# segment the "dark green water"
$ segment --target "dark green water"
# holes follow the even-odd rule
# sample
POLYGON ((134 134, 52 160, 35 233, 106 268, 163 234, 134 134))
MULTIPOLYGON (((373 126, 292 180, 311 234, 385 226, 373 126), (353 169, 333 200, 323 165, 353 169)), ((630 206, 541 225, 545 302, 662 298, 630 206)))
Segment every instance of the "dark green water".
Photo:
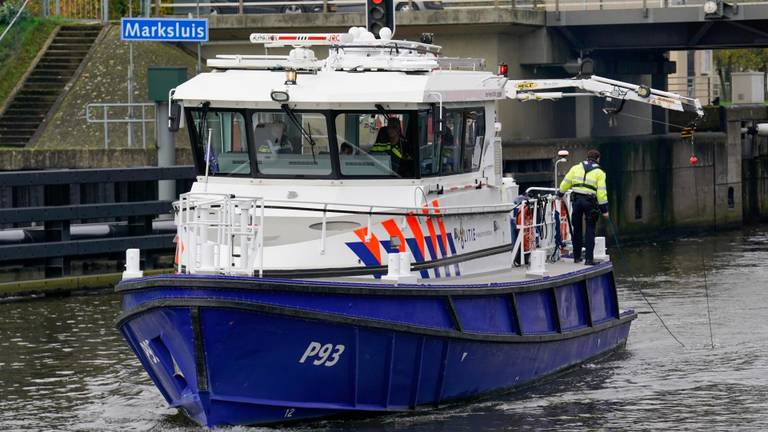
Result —
MULTIPOLYGON (((615 259, 622 308, 634 308, 641 313, 634 323, 626 349, 529 390, 483 401, 413 414, 384 416, 366 420, 333 421, 288 429, 295 431, 465 431, 540 430, 768 430, 768 226, 627 248, 625 262, 614 247, 609 251, 615 259), (641 285, 654 306, 686 347, 679 346, 666 332, 632 285, 641 285), (708 284, 714 349, 710 345, 703 268, 708 284)), ((119 309, 119 298, 111 294, 0 303, 0 430, 112 431, 135 430, 167 431, 200 430, 168 407, 111 324, 119 309)), ((276 430, 261 428, 232 428, 228 430, 276 430)))

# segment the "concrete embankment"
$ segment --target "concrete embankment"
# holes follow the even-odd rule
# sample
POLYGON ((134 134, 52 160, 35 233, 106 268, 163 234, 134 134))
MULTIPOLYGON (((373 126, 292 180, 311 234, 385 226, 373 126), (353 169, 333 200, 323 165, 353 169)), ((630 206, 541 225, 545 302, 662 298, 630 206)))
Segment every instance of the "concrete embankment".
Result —
MULTIPOLYGON (((86 168, 152 165, 156 163, 155 131, 153 122, 147 122, 145 127, 147 149, 142 149, 142 127, 137 123, 133 128, 133 147, 127 148, 127 126, 123 124, 113 124, 109 126, 109 148, 105 149, 103 124, 88 123, 85 118, 86 105, 90 103, 124 103, 128 101, 128 87, 127 82, 129 59, 128 44, 120 41, 119 26, 112 25, 107 28, 103 37, 93 47, 80 71, 57 101, 56 109, 46 117, 43 130, 32 144, 20 149, 6 148, 0 150, 0 170, 66 168, 86 168)), ((156 65, 185 67, 190 77, 194 73, 196 60, 188 53, 172 44, 148 43, 134 43, 134 71, 133 102, 147 102, 147 67, 156 65)), ((181 149, 176 160, 181 164, 192 163, 187 151, 188 139, 184 133, 178 133, 177 146, 181 149)), ((109 115, 114 118, 127 117, 126 109, 112 109, 109 115)), ((150 120, 154 114, 153 109, 147 109, 146 113, 150 120)), ((133 115, 140 118, 140 113, 137 109, 133 115)), ((102 110, 94 114, 101 116, 102 110)))

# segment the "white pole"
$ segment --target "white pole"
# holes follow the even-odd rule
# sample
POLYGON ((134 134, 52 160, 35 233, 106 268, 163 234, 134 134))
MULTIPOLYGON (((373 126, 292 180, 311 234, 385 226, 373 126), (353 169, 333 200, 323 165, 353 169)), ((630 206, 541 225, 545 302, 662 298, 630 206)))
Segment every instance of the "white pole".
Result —
MULTIPOLYGON (((134 74, 133 51, 133 47, 132 42, 129 42, 129 56, 128 79, 127 86, 128 84, 128 112, 127 133, 128 147, 133 147, 133 125, 132 121, 133 117, 133 82, 134 74)), ((132 0, 129 4, 129 17, 132 17, 132 0)))
POLYGON ((10 29, 11 29, 18 18, 22 13, 24 10, 29 0, 25 0, 25 1, 19 9, 18 11, 7 27, 0 36, 0 41, 3 39, 10 29))
POLYGON ((204 191, 207 192, 208 180, 209 176, 210 160, 211 144, 212 128, 209 128, 208 131, 206 157, 205 180, 205 186, 204 191))

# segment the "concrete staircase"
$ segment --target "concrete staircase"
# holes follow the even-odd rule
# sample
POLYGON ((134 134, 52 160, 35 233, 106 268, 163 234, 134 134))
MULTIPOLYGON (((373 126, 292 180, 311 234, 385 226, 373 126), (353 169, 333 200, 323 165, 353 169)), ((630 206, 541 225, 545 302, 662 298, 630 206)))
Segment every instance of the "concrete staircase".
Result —
POLYGON ((70 25, 60 27, 51 43, 21 87, 13 97, 0 117, 0 147, 5 146, 22 147, 27 145, 33 137, 48 113, 74 75, 101 31, 101 26, 70 25))

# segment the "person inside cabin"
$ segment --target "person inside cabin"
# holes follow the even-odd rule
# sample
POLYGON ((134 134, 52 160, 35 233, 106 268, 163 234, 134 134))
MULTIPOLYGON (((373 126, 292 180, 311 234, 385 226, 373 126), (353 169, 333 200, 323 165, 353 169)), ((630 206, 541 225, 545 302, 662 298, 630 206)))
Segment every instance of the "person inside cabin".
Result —
POLYGON ((594 265, 594 251, 596 224, 601 213, 607 220, 609 216, 608 207, 608 200, 606 184, 606 174, 599 165, 600 157, 599 151, 592 149, 587 152, 587 160, 575 165, 568 171, 559 187, 558 196, 562 197, 568 190, 572 190, 572 208, 571 221, 573 232, 573 254, 574 264, 582 261, 582 245, 586 248, 584 261, 585 265, 594 265), (586 221, 586 234, 582 233, 583 220, 586 221))
POLYGON ((343 156, 349 156, 354 154, 354 148, 349 143, 345 142, 341 144, 340 149, 340 154, 343 156))
POLYGON ((283 145, 282 141, 285 129, 285 125, 280 122, 276 122, 272 123, 260 123, 255 126, 254 131, 254 135, 257 153, 266 154, 273 154, 279 153, 283 145))
POLYGON ((379 129, 375 143, 370 150, 370 153, 388 154, 391 159, 391 170, 397 173, 400 173, 401 162, 405 160, 411 160, 410 156, 404 151, 404 139, 402 135, 401 124, 400 120, 395 117, 388 117, 386 126, 379 129))
POLYGON ((441 155, 441 174, 451 174, 455 172, 455 160, 459 153, 456 149, 455 141, 451 126, 446 126, 442 136, 441 155))

